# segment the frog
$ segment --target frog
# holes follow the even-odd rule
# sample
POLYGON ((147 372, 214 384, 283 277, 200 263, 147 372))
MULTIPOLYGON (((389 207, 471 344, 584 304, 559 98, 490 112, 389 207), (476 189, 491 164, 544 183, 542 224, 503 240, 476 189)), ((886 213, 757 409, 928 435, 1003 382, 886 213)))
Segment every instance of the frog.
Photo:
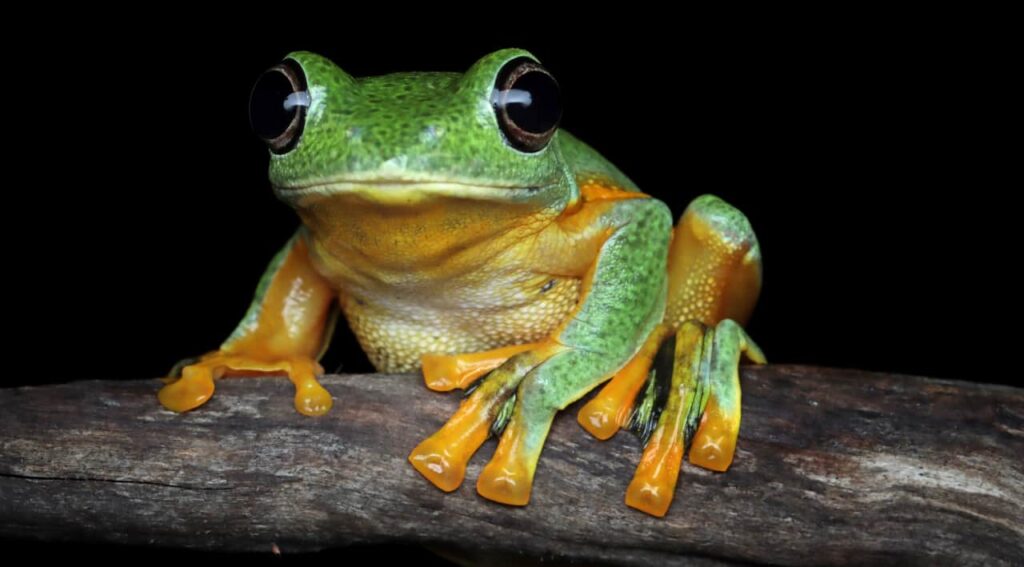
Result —
POLYGON ((163 406, 178 413, 193 410, 212 398, 217 380, 228 375, 286 374, 295 387, 294 406, 301 415, 324 416, 334 400, 317 378, 325 372, 319 362, 342 315, 375 369, 388 373, 421 373, 427 389, 439 392, 464 391, 460 406, 441 427, 411 450, 407 462, 435 487, 449 493, 463 484, 468 462, 489 437, 498 436, 497 448, 477 478, 476 491, 488 500, 512 506, 528 505, 539 460, 555 415, 595 391, 578 409, 577 422, 591 435, 604 441, 623 429, 639 434, 644 449, 624 498, 627 506, 657 517, 668 513, 683 460, 712 471, 726 471, 733 462, 741 419, 740 364, 767 360, 744 329, 761 291, 761 248, 747 218, 737 209, 710 193, 694 197, 676 223, 668 205, 642 190, 605 157, 561 127, 563 99, 558 81, 529 50, 503 49, 481 57, 464 72, 409 72, 354 78, 326 57, 305 51, 292 52, 260 76, 252 90, 249 109, 252 128, 269 150, 269 181, 275 196, 297 212, 299 227, 268 266, 239 325, 217 349, 176 365, 157 395, 163 406))

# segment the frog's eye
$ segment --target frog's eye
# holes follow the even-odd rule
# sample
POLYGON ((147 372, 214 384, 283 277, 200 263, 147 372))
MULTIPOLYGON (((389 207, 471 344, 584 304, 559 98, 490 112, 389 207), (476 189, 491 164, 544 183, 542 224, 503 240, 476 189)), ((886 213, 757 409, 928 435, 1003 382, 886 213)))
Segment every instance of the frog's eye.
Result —
POLYGON ((267 70, 257 81, 252 90, 249 109, 251 124, 255 132, 269 147, 273 153, 282 154, 292 149, 297 143, 302 134, 307 109, 310 103, 310 99, 304 74, 297 64, 288 59, 280 64, 267 70))
POLYGON ((556 130, 561 117, 562 109, 558 84, 550 73, 536 62, 527 58, 518 58, 506 63, 497 76, 491 99, 501 129, 512 146, 525 152, 537 152, 546 146, 556 130))

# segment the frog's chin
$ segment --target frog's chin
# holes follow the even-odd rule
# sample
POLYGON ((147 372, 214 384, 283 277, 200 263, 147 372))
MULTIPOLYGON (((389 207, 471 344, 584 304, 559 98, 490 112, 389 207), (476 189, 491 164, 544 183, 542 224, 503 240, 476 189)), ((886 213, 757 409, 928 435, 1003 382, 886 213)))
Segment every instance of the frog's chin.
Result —
POLYGON ((459 199, 494 201, 530 201, 552 185, 534 186, 521 186, 477 183, 460 181, 405 179, 390 179, 369 179, 335 180, 298 186, 275 186, 275 193, 281 198, 297 205, 316 202, 326 199, 335 199, 371 202, 379 205, 408 206, 436 200, 459 199))

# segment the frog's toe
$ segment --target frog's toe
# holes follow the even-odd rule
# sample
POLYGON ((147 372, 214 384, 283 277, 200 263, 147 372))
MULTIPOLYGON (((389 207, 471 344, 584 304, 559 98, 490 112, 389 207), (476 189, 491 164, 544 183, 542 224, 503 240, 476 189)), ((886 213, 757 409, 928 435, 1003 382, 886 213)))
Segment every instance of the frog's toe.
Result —
POLYGON ((165 408, 177 412, 185 412, 201 406, 212 397, 215 389, 213 372, 211 368, 203 365, 192 365, 183 368, 181 377, 167 383, 158 393, 158 399, 165 408))
POLYGON ((646 381, 658 350, 669 335, 669 329, 661 324, 649 337, 638 353, 604 386, 600 392, 582 407, 577 416, 578 423, 587 431, 600 440, 608 440, 621 428, 627 426, 633 407, 633 403, 646 381))
POLYGON ((333 399, 329 392, 324 388, 315 379, 311 378, 296 384, 296 392, 294 402, 296 410, 305 415, 310 416, 318 416, 326 414, 333 407, 333 399))
MULTIPOLYGON (((626 493, 626 504, 649 514, 661 517, 666 514, 672 502, 683 456, 689 446, 691 463, 714 471, 725 471, 732 461, 740 424, 740 395, 738 365, 741 354, 758 363, 764 363, 763 355, 738 324, 728 319, 711 328, 696 321, 687 321, 679 330, 671 344, 673 352, 671 373, 653 373, 631 419, 631 427, 639 433, 645 444, 643 455, 626 493), (663 402, 659 404, 657 390, 668 389, 663 402), (655 384, 659 379, 670 383, 660 387, 655 384)), ((666 349, 658 353, 659 362, 666 349)))
POLYGON ((538 347, 538 342, 499 348, 487 351, 453 355, 431 354, 426 354, 421 357, 421 366, 425 382, 428 388, 435 391, 449 391, 457 388, 464 389, 470 386, 480 378, 503 364, 506 360, 515 355, 538 347))
POLYGON ((606 440, 614 436, 619 429, 627 424, 635 397, 644 384, 649 372, 651 361, 638 354, 606 384, 603 389, 580 409, 576 420, 583 428, 597 439, 606 440))
MULTIPOLYGON (((481 472, 476 486, 478 494, 487 499, 507 505, 524 506, 529 502, 536 466, 543 443, 543 435, 539 438, 520 423, 511 422, 499 441, 499 445, 494 455, 481 472)), ((543 427, 545 435, 547 428, 543 427)))
POLYGON ((284 370, 295 387, 294 406, 299 413, 309 416, 320 416, 326 414, 333 405, 332 395, 316 380, 316 374, 323 374, 323 369, 316 361, 306 358, 292 358, 273 365, 275 369, 284 370))
POLYGON ((455 490, 464 479, 468 461, 490 435, 492 424, 514 388, 514 384, 508 384, 513 378, 496 372, 490 375, 463 402, 458 410, 440 430, 420 443, 410 454, 409 460, 416 470, 437 487, 447 492, 455 490))
POLYGON ((409 457, 409 461, 418 472, 438 488, 446 492, 451 492, 460 486, 465 476, 466 464, 472 454, 482 441, 476 443, 474 432, 470 431, 469 439, 462 440, 443 435, 435 435, 421 442, 412 452, 409 457))
POLYGON ((477 490, 480 495, 487 499, 507 505, 524 506, 529 502, 533 480, 533 471, 529 468, 530 463, 517 459, 513 453, 507 451, 505 454, 497 453, 485 467, 481 473, 477 483, 477 490))

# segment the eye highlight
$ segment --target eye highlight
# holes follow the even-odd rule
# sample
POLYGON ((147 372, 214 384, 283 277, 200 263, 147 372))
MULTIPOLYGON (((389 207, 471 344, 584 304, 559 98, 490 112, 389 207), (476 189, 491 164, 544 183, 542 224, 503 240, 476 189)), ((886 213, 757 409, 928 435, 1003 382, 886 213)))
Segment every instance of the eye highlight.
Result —
POLYGON ((491 100, 498 122, 510 145, 524 152, 538 152, 546 146, 556 131, 562 113, 562 106, 559 86, 552 75, 538 63, 528 58, 517 58, 505 64, 497 76, 491 100))
POLYGON ((283 62, 265 71, 256 82, 251 92, 249 110, 251 124, 254 131, 268 146, 274 154, 283 154, 293 149, 301 137, 305 122, 306 112, 311 102, 304 74, 297 64, 289 60, 283 62))

